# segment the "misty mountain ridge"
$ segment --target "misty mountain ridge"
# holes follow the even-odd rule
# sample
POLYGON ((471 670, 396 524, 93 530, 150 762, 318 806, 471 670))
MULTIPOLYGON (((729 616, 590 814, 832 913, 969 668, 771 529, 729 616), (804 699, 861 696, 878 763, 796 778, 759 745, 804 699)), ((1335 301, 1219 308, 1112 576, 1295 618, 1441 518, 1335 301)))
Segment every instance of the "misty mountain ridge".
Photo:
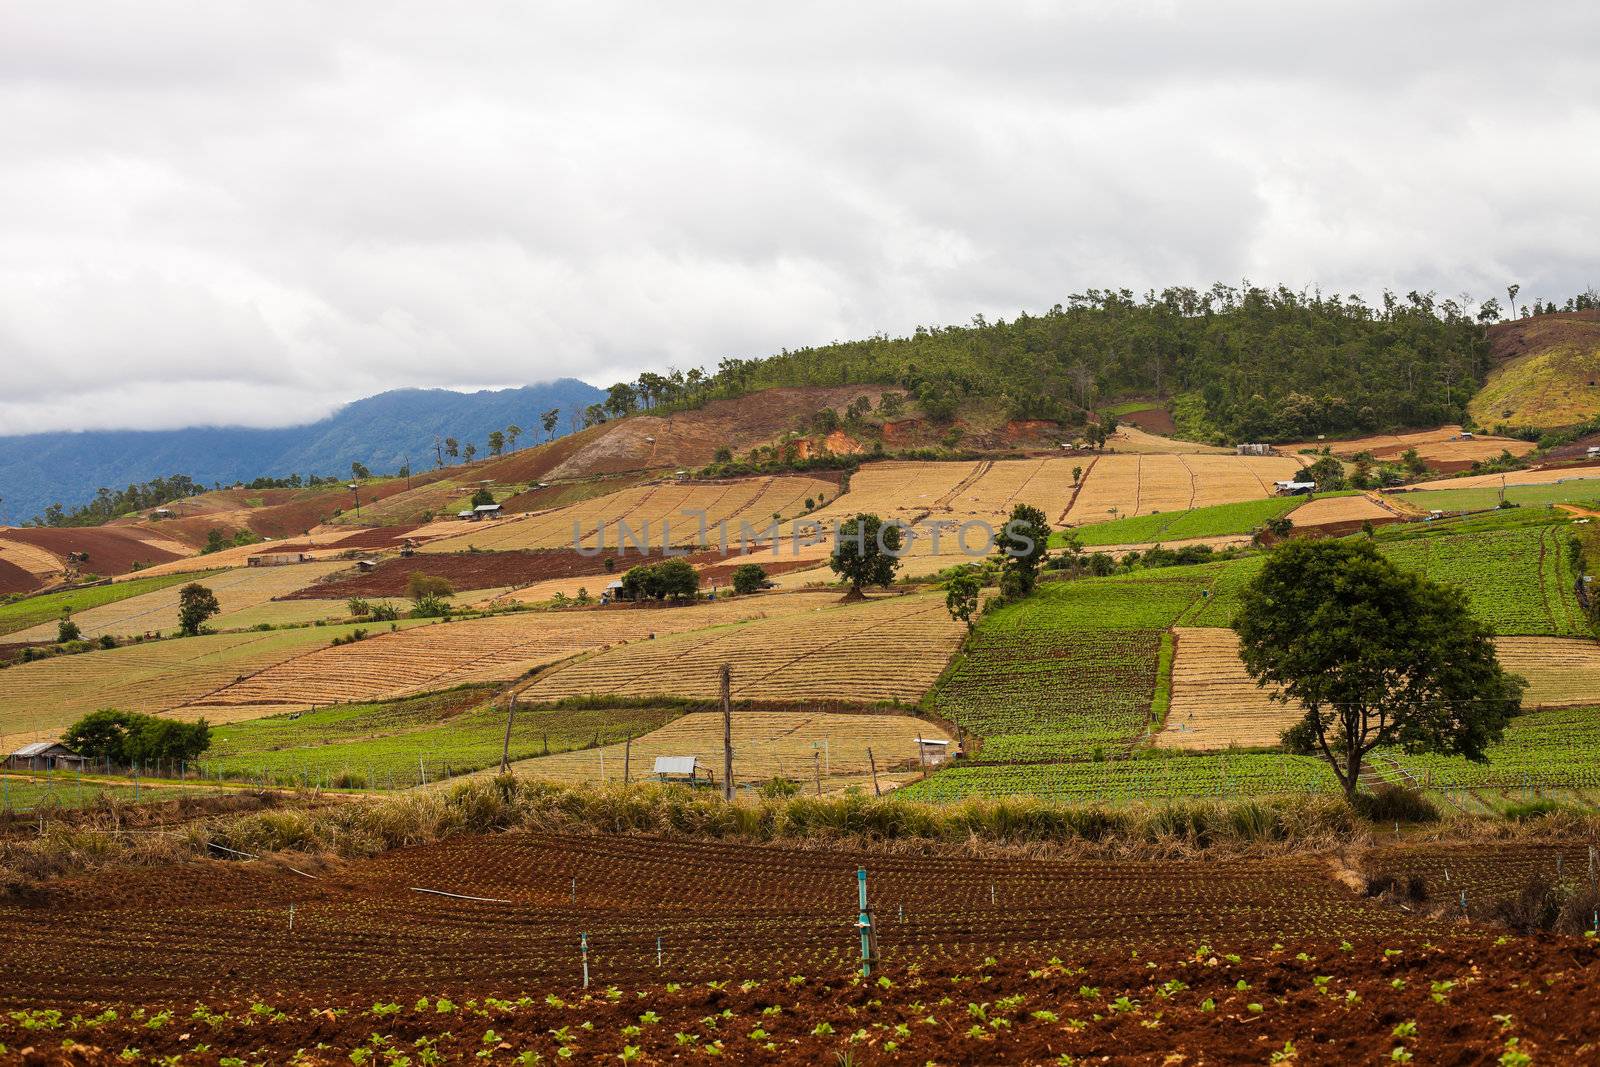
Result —
POLYGON ((302 425, 265 429, 241 427, 197 427, 173 430, 110 430, 70 431, 0 437, 0 522, 16 524, 34 517, 56 502, 70 509, 91 500, 101 486, 118 489, 156 477, 184 474, 203 484, 224 484, 296 473, 348 476, 352 462, 360 462, 376 473, 393 472, 408 463, 417 471, 433 466, 437 436, 476 444, 480 455, 487 455, 487 434, 514 424, 524 431, 519 447, 545 440, 539 417, 548 409, 561 409, 556 436, 569 432, 571 415, 604 398, 604 392, 576 379, 564 378, 539 385, 466 393, 443 389, 401 388, 351 402, 326 418, 302 425))

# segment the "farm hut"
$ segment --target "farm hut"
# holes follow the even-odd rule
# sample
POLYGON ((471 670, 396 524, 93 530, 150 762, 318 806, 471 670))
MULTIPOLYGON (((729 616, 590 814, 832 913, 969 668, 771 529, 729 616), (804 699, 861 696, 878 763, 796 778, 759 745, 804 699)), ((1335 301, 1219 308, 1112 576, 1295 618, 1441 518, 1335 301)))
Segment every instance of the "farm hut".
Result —
POLYGON ((173 517, 173 511, 169 508, 161 507, 153 510, 150 514, 150 519, 164 519, 173 517))
POLYGON ((463 520, 474 520, 476 517, 474 509, 469 508, 458 512, 457 517, 463 520))
POLYGON ((5 762, 6 769, 19 770, 37 770, 80 769, 88 761, 55 740, 28 744, 9 755, 5 762))
POLYGON ((1265 443, 1242 443, 1237 446, 1237 454, 1244 456, 1266 456, 1272 454, 1272 446, 1265 443))
POLYGON ((499 518, 502 508, 500 504, 496 503, 477 505, 473 510, 474 516, 474 521, 486 518, 499 518))
POLYGON ((362 559, 355 562, 359 570, 364 573, 373 571, 377 565, 377 561, 370 559, 362 559))
POLYGON ((311 561, 313 557, 307 553, 287 552, 280 553, 266 553, 249 556, 246 561, 248 566, 256 567, 291 565, 311 561))
POLYGON ((1314 492, 1316 488, 1316 482, 1291 481, 1278 481, 1274 482, 1276 494, 1283 496, 1306 495, 1314 492))
POLYGON ((658 781, 686 783, 693 784, 699 781, 697 762, 697 756, 657 756, 654 761, 654 776, 658 781))
POLYGON ((949 748, 951 743, 947 740, 918 737, 917 742, 919 749, 919 760, 928 766, 936 766, 946 761, 949 756, 949 748))

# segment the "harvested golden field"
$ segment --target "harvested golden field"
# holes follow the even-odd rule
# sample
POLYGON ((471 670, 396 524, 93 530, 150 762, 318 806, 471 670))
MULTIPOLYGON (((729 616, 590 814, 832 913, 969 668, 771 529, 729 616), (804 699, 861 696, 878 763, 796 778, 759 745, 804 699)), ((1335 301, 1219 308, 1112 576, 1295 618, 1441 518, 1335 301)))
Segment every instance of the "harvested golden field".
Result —
POLYGON ((1396 519, 1395 512, 1387 509, 1367 495, 1324 497, 1313 500, 1290 512, 1288 516, 1296 527, 1308 527, 1342 523, 1359 523, 1365 521, 1379 523, 1396 519))
POLYGON ((1525 676, 1530 684, 1522 699, 1525 707, 1558 707, 1600 703, 1600 645, 1588 640, 1534 637, 1503 637, 1496 640, 1500 661, 1507 670, 1525 676))
POLYGON ((1533 442, 1489 435, 1476 435, 1469 439, 1461 439, 1462 426, 1451 424, 1432 429, 1399 434, 1373 435, 1351 440, 1303 442, 1278 446, 1280 452, 1296 455, 1305 449, 1320 451, 1324 446, 1337 456, 1350 457, 1366 451, 1379 460, 1393 460, 1409 449, 1415 448, 1422 459, 1437 462, 1473 462, 1498 457, 1504 450, 1520 457, 1537 447, 1533 442))
MULTIPOLYGON (((1173 671, 1171 705, 1165 729, 1153 739, 1158 747, 1198 749, 1276 745, 1282 732, 1303 714, 1297 707, 1269 700, 1267 691, 1256 687, 1239 659, 1237 638, 1230 629, 1181 627, 1174 630, 1177 640, 1173 671)), ((1533 637, 1502 637, 1495 640, 1502 667, 1527 678, 1530 683, 1522 701, 1525 708, 1578 706, 1600 702, 1600 646, 1588 640, 1533 637)))
POLYGON ((1099 456, 1088 471, 1083 485, 1070 509, 1057 520, 1079 526, 1113 518, 1173 511, 1270 497, 1274 481, 1290 478, 1300 467, 1299 461, 1290 458, 1223 455, 1127 455, 1114 453, 1099 456))
POLYGON ((325 648, 275 668, 269 668, 193 702, 195 707, 243 707, 284 710, 336 703, 378 700, 473 682, 509 681, 530 670, 581 653, 629 642, 664 643, 650 640, 652 635, 701 629, 776 614, 802 612, 838 597, 827 594, 788 594, 734 599, 675 608, 623 608, 588 611, 525 612, 448 622, 435 622, 374 636, 353 644, 325 648))
MULTIPOLYGON (((246 627, 261 622, 298 622, 344 614, 341 603, 339 612, 310 612, 285 603, 290 610, 281 617, 274 617, 271 612, 258 611, 276 598, 301 588, 346 565, 335 561, 272 567, 239 567, 208 577, 201 583, 216 595, 222 612, 207 624, 217 630, 246 627)), ((178 607, 181 585, 172 586, 79 612, 71 616, 88 639, 110 634, 117 637, 158 632, 174 633, 178 624, 178 607)), ((21 641, 54 641, 57 625, 53 622, 28 629, 10 639, 21 641)))
MULTIPOLYGON (((814 789, 819 772, 824 793, 851 785, 871 787, 870 748, 882 789, 920 774, 916 738, 952 740, 937 727, 914 716, 768 710, 738 710, 732 716, 735 782, 759 784, 780 776, 802 783, 807 791, 814 789)), ((651 777, 657 756, 695 756, 702 776, 709 772, 720 782, 723 768, 723 722, 720 712, 692 712, 634 740, 629 746, 613 745, 540 757, 513 764, 516 774, 567 785, 622 782, 625 772, 633 782, 651 777)))
POLYGON ((84 714, 108 706, 140 712, 167 712, 186 719, 204 716, 214 722, 230 718, 227 708, 207 705, 196 710, 185 706, 259 671, 325 647, 335 638, 350 633, 350 626, 211 635, 155 641, 17 665, 0 672, 0 731, 6 743, 52 738, 84 714))
POLYGON ((833 603, 811 610, 632 644, 574 662, 539 678, 523 694, 532 701, 594 694, 708 697, 718 694, 721 664, 733 665, 732 688, 735 698, 770 700, 838 699, 860 701, 916 700, 930 687, 958 646, 965 629, 950 619, 940 594, 891 596, 842 605, 832 593, 792 594, 788 597, 812 596, 833 603))
POLYGON ((64 561, 46 549, 33 545, 0 537, 0 560, 32 575, 41 585, 58 579, 64 571, 64 561))
MULTIPOLYGON (((698 516, 702 512, 708 527, 727 522, 732 538, 743 521, 758 531, 772 525, 775 515, 786 519, 803 512, 805 499, 833 498, 838 490, 833 483, 801 475, 709 481, 664 482, 632 488, 565 507, 518 517, 463 524, 459 533, 426 544, 425 552, 455 552, 477 548, 483 550, 573 548, 576 529, 581 547, 597 546, 596 528, 604 524, 604 544, 611 549, 619 546, 618 522, 626 522, 637 536, 648 530, 650 545, 660 548, 664 524, 669 524, 672 545, 692 545, 702 536, 698 516)), ((715 541, 715 530, 707 535, 715 541)))
POLYGON ((1231 629, 1178 627, 1174 631, 1176 641, 1170 707, 1165 727, 1152 740, 1157 747, 1187 749, 1217 749, 1231 746, 1250 747, 1278 745, 1282 731, 1295 722, 1301 713, 1296 706, 1270 700, 1269 690, 1258 688, 1245 670, 1238 654, 1238 639, 1231 629))
POLYGON ((928 462, 886 461, 866 464, 852 474, 848 492, 807 518, 826 523, 845 520, 859 513, 876 514, 886 519, 892 518, 911 519, 944 507, 963 487, 978 479, 985 465, 979 462, 928 462))

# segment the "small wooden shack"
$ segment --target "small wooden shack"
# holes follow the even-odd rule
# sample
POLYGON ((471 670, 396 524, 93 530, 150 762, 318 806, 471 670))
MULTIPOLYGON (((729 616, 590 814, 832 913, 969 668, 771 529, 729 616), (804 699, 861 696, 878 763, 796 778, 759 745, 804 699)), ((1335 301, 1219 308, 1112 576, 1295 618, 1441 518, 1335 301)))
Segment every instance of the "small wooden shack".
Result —
POLYGON ((698 773, 697 756, 655 756, 653 774, 658 781, 694 784, 700 781, 698 773))
POLYGON ((5 768, 12 770, 28 770, 33 771, 67 769, 81 769, 88 761, 57 741, 43 741, 26 745, 6 757, 5 768))

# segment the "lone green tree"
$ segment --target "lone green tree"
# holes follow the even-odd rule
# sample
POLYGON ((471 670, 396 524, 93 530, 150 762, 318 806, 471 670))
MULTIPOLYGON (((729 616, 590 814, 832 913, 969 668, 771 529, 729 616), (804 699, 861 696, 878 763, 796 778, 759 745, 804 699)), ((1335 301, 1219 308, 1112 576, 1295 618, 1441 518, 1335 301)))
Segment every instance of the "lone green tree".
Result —
POLYGON ((553 439, 560 413, 560 408, 546 410, 541 416, 541 426, 546 436, 547 441, 553 439))
POLYGON ((1008 598, 1029 595, 1036 586, 1039 569, 1046 557, 1051 529, 1043 512, 1039 508, 1020 503, 1014 506, 1007 521, 996 536, 996 548, 1001 554, 1003 567, 1002 586, 1008 598))
POLYGON ((180 632, 188 637, 198 635, 203 624, 220 612, 220 606, 214 593, 208 588, 197 583, 189 583, 179 591, 179 624, 180 632))
POLYGON ((898 555, 903 540, 900 525, 896 523, 885 523, 878 515, 861 513, 841 524, 835 547, 830 559, 830 568, 851 584, 850 597, 857 598, 864 596, 862 588, 869 585, 887 587, 892 584, 900 562, 898 555))
POLYGON ((58 626, 57 643, 63 643, 81 640, 82 636, 79 626, 68 616, 64 615, 59 621, 58 626))
POLYGON ((946 607, 952 619, 965 623, 969 631, 974 627, 973 619, 978 609, 982 583, 975 568, 968 566, 960 569, 946 582, 946 607))
POLYGON ((488 433, 487 440, 490 456, 501 456, 505 446, 505 435, 503 431, 495 430, 488 433))
POLYGON ((767 579, 767 573, 763 567, 754 563, 745 563, 737 567, 732 573, 731 579, 734 590, 737 594, 746 595, 754 593, 760 590, 767 579))
POLYGON ((1503 671, 1496 658, 1491 629, 1471 614, 1464 591, 1399 570, 1367 541, 1294 541, 1275 549, 1243 593, 1234 625, 1245 667, 1259 686, 1275 688, 1273 699, 1304 707, 1304 718, 1284 734, 1289 746, 1318 753, 1330 763, 1348 799, 1355 800, 1365 755, 1379 746, 1401 746, 1406 752, 1460 755, 1482 763, 1487 746, 1500 738, 1509 720, 1518 713, 1526 680, 1503 671))

